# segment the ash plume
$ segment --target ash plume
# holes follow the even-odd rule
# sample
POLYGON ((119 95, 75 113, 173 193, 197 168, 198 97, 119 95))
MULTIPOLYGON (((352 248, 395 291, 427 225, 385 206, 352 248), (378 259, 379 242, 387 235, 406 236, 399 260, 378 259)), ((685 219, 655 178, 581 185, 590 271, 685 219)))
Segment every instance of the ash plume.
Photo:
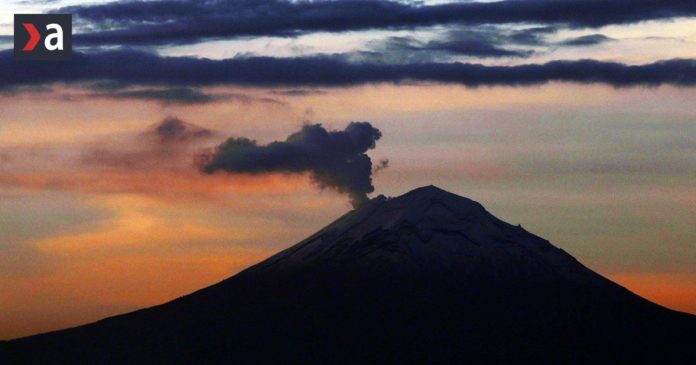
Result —
POLYGON ((348 195, 354 208, 368 201, 367 195, 375 190, 372 184, 372 162, 366 152, 374 147, 383 134, 368 122, 352 122, 343 130, 329 131, 320 124, 312 124, 304 125, 301 130, 288 136, 285 141, 277 141, 261 146, 254 140, 242 137, 233 137, 218 146, 213 152, 203 155, 201 159, 201 171, 210 174, 220 170, 230 173, 264 174, 277 172, 284 173, 309 173, 313 181, 321 188, 329 188, 348 195))

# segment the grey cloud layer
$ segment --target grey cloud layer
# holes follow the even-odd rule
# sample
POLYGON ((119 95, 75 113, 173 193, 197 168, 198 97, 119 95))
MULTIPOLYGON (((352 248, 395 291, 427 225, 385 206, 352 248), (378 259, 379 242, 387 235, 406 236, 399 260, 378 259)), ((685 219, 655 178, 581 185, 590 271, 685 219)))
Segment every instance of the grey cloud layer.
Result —
POLYGON ((358 58, 399 63, 437 60, 439 56, 467 56, 481 58, 495 58, 508 57, 519 58, 532 56, 533 51, 529 49, 512 48, 509 46, 537 46, 548 45, 545 39, 546 35, 558 31, 553 27, 534 27, 518 30, 512 30, 501 27, 481 26, 464 29, 450 30, 429 41, 423 41, 411 36, 397 36, 389 37, 382 41, 374 41, 369 43, 372 47, 371 51, 358 52, 358 58))

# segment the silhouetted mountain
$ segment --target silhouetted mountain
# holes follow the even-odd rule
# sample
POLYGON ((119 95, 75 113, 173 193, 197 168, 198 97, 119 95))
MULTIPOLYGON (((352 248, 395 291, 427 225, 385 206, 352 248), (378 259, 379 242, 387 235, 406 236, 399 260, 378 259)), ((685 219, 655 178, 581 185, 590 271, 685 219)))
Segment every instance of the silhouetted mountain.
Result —
POLYGON ((696 356, 696 317, 667 309, 643 299, 583 266, 567 253, 543 239, 495 218, 478 203, 431 186, 420 188, 394 199, 377 198, 344 216, 302 242, 226 280, 166 304, 107 319, 79 327, 2 343, 2 353, 11 363, 170 364, 184 363, 283 364, 383 364, 387 363, 450 364, 550 364, 694 363, 696 356))

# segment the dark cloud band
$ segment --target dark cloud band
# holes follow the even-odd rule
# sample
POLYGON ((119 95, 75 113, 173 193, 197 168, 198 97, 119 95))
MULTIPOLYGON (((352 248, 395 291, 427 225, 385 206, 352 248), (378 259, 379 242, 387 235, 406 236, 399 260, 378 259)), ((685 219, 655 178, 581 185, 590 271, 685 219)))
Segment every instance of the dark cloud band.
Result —
POLYGON ((461 2, 431 5, 382 0, 305 1, 293 2, 282 0, 166 0, 162 1, 123 1, 97 5, 74 6, 57 11, 75 13, 80 22, 85 23, 92 29, 102 29, 75 36, 76 45, 91 45, 120 44, 124 45, 190 43, 211 38, 230 38, 244 36, 285 36, 324 31, 333 32, 357 30, 408 28, 448 24, 462 24, 466 25, 519 23, 560 24, 572 27, 596 27, 678 17, 691 17, 696 15, 696 2, 681 0, 505 0, 493 2, 461 2))
POLYGON ((371 83, 396 83, 412 81, 461 84, 471 87, 489 85, 531 85, 551 82, 602 83, 619 87, 668 85, 689 86, 696 85, 696 59, 677 59, 642 65, 627 65, 618 63, 587 60, 571 61, 556 61, 543 64, 532 64, 513 66, 490 66, 466 63, 425 63, 405 64, 351 63, 340 57, 279 58, 259 57, 214 60, 184 57, 161 57, 151 54, 132 51, 118 51, 87 54, 75 53, 72 61, 56 63, 38 62, 17 62, 12 60, 12 53, 0 51, 0 90, 26 85, 37 85, 58 82, 82 82, 104 80, 138 85, 194 86, 217 85, 287 86, 344 86, 371 83))

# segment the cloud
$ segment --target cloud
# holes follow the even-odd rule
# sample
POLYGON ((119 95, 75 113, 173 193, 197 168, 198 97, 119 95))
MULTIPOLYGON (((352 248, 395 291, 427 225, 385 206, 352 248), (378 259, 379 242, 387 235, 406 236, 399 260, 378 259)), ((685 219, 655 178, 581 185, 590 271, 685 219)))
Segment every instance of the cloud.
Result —
POLYGON ((379 29, 397 29, 450 24, 467 25, 525 23, 560 24, 572 27, 597 27, 614 24, 624 24, 656 19, 696 16, 696 3, 682 0, 507 0, 491 2, 457 2, 428 5, 420 3, 388 0, 298 1, 273 0, 238 1, 220 0, 188 0, 138 1, 131 0, 101 4, 75 6, 56 10, 75 14, 79 24, 90 31, 74 36, 76 45, 118 45, 191 43, 212 38, 229 38, 245 36, 289 36, 313 32, 334 32, 379 29))
POLYGON ((269 92, 274 95, 291 96, 302 96, 321 95, 326 94, 326 91, 314 89, 290 89, 286 90, 273 90, 269 92))
POLYGON ((482 58, 496 58, 507 57, 518 58, 531 56, 534 51, 526 49, 515 49, 507 47, 519 43, 527 45, 533 41, 532 37, 536 37, 535 42, 542 43, 541 33, 533 29, 516 31, 512 31, 489 26, 484 26, 475 28, 448 31, 432 40, 423 41, 411 36, 396 36, 387 38, 383 41, 371 42, 374 50, 359 52, 357 59, 396 63, 406 63, 429 62, 450 56, 464 56, 482 58))
POLYGON ((5 95, 35 94, 45 94, 50 93, 54 90, 52 88, 44 85, 8 85, 4 87, 0 86, 0 96, 5 95))
POLYGON ((243 103, 262 103, 280 105, 286 105, 284 102, 270 97, 258 97, 237 93, 224 92, 220 93, 208 93, 196 88, 188 87, 143 88, 131 89, 127 89, 120 86, 115 86, 112 90, 108 86, 95 86, 99 89, 105 88, 105 91, 97 91, 87 96, 92 97, 120 100, 137 100, 158 102, 165 105, 189 105, 206 104, 227 101, 233 101, 243 103))
POLYGON ((566 46, 588 46, 595 45, 615 40, 602 34, 594 34, 590 35, 587 35, 574 38, 566 39, 559 44, 566 46))
POLYGON ((616 40, 601 34, 593 34, 571 38, 558 42, 549 41, 547 37, 551 34, 558 32, 560 28, 556 26, 530 27, 520 29, 502 26, 483 25, 454 30, 448 30, 440 34, 433 39, 425 41, 412 36, 394 36, 381 40, 367 43, 371 50, 355 52, 355 56, 350 59, 354 61, 390 63, 417 63, 453 60, 452 56, 462 56, 480 58, 527 58, 531 56, 541 47, 546 50, 550 46, 562 46, 575 47, 596 45, 616 40))
MULTIPOLYGON (((278 141, 265 145, 259 145, 256 141, 245 138, 231 138, 217 147, 215 151, 201 156, 201 170, 205 173, 211 174, 218 171, 241 174, 266 174, 276 172, 293 174, 310 173, 311 179, 322 188, 330 188, 349 195, 352 204, 355 208, 368 200, 367 195, 375 190, 372 184, 372 162, 366 151, 375 148, 376 142, 382 136, 380 131, 367 122, 352 122, 342 131, 329 131, 319 124, 304 125, 301 130, 287 137, 286 141, 278 141)), ((382 168, 387 166, 381 163, 382 168)))
POLYGON ((62 0, 20 0, 18 1, 14 1, 15 4, 24 5, 49 5, 56 4, 62 0))
POLYGON ((207 138, 213 135, 213 134, 210 130, 191 125, 175 117, 167 117, 157 125, 155 127, 152 132, 159 137, 161 142, 164 143, 181 142, 201 138, 207 138))
POLYGON ((504 37, 493 32, 460 30, 450 32, 442 39, 429 42, 425 45, 425 49, 444 52, 457 55, 464 55, 482 57, 526 57, 530 56, 532 52, 527 50, 521 50, 507 49, 499 46, 508 40, 504 37))
POLYGON ((82 82, 107 80, 127 84, 189 87, 219 85, 275 86, 345 86, 372 83, 429 82, 458 84, 472 87, 491 85, 515 86, 543 84, 553 82, 602 83, 618 87, 671 85, 684 86, 696 86, 696 59, 675 59, 640 65, 628 65, 620 63, 589 60, 567 61, 554 61, 543 64, 529 64, 509 66, 492 66, 470 63, 449 63, 423 62, 408 64, 358 63, 350 62, 341 56, 327 56, 292 58, 255 57, 215 60, 187 57, 161 57, 153 54, 129 50, 120 50, 87 54, 75 52, 72 61, 57 63, 35 62, 13 62, 11 51, 0 52, 0 89, 23 85, 35 85, 58 82, 82 82))
POLYGON ((223 97, 206 93, 194 88, 184 87, 173 87, 171 88, 152 88, 133 90, 124 90, 95 93, 89 96, 104 98, 123 100, 137 100, 154 101, 166 104, 205 104, 220 101, 223 97))
MULTIPOLYGON (((199 105, 222 102, 234 102, 244 104, 258 103, 279 106, 288 106, 284 101, 268 96, 258 96, 237 92, 222 91, 208 92, 196 87, 182 86, 164 86, 144 87, 123 82, 107 80, 103 81, 75 83, 62 88, 55 88, 50 85, 41 84, 11 85, 0 87, 0 96, 12 96, 27 95, 39 97, 43 100, 54 98, 61 100, 80 100, 94 98, 128 101, 142 101, 159 103, 166 106, 173 105, 199 105)), ((314 91, 288 90, 289 91, 271 92, 270 94, 286 96, 297 96, 323 93, 318 90, 314 91)))
POLYGON ((287 105, 282 101, 269 97, 259 97, 242 93, 228 92, 217 92, 213 93, 205 91, 195 87, 183 86, 155 87, 135 88, 127 82, 107 80, 105 81, 87 82, 80 86, 85 89, 92 90, 92 93, 85 96, 118 100, 132 100, 151 101, 158 102, 165 105, 194 105, 230 101, 246 104, 251 103, 260 103, 280 105, 287 105))
POLYGON ((536 27, 527 28, 519 30, 512 32, 507 36, 508 42, 519 45, 538 46, 546 44, 545 37, 550 34, 554 33, 558 31, 558 27, 552 26, 542 26, 536 27))

